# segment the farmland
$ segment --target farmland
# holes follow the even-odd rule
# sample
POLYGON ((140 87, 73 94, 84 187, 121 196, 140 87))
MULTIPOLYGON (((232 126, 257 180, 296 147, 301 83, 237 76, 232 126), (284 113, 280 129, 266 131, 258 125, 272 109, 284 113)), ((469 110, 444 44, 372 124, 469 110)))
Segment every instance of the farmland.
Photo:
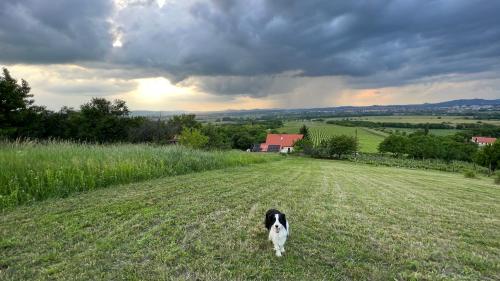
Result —
MULTIPOLYGON (((489 124, 500 125, 500 120, 478 120, 464 116, 449 116, 415 115, 391 115, 389 116, 369 116, 353 117, 349 117, 350 120, 359 120, 375 122, 390 122, 411 123, 415 124, 420 123, 448 123, 452 124, 467 123, 475 123, 480 122, 489 124)), ((340 117, 336 118, 330 118, 327 120, 341 120, 346 118, 344 117, 340 117)))
MULTIPOLYGON (((429 129, 429 134, 440 136, 452 135, 462 131, 463 130, 451 129, 429 129)), ((386 128, 385 127, 384 132, 388 133, 393 132, 397 132, 410 134, 419 131, 423 131, 423 129, 402 128, 386 128)))
POLYGON ((324 122, 306 121, 293 121, 291 122, 286 122, 283 128, 280 128, 280 131, 286 133, 298 133, 301 126, 305 125, 309 128, 311 137, 314 143, 317 144, 322 140, 334 135, 342 135, 357 136, 360 144, 360 151, 365 152, 377 152, 378 144, 388 135, 382 132, 370 129, 364 128, 347 127, 329 124, 325 124, 324 122))
POLYGON ((22 143, 10 142, 12 143, 0 143, 0 208, 28 202, 37 201, 52 197, 65 197, 72 193, 96 189, 114 184, 135 182, 142 180, 234 166, 244 165, 280 159, 275 155, 252 154, 235 151, 217 152, 208 152, 198 151, 176 146, 133 145, 129 144, 105 145, 90 145, 67 142, 58 142, 38 143, 34 142, 22 143))
POLYGON ((0 280, 194 280, 243 280, 247 279, 316 280, 498 280, 500 276, 500 189, 488 178, 466 179, 461 174, 369 166, 345 162, 289 157, 285 160, 169 177, 96 190, 64 198, 55 198, 5 211, 0 218, 0 280), (275 257, 262 224, 264 212, 272 206, 284 211, 290 221, 291 235, 286 245, 286 254, 280 259, 275 257))

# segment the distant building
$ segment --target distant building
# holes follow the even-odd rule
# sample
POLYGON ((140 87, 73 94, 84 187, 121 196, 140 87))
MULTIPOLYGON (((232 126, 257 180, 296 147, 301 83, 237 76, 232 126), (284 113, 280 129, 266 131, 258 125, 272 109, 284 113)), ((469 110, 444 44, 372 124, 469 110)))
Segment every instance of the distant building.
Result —
POLYGON ((493 144, 497 139, 496 138, 488 137, 473 136, 471 140, 475 143, 479 145, 480 146, 484 146, 489 144, 493 144))
POLYGON ((270 152, 276 152, 289 153, 293 151, 293 145, 299 140, 303 139, 303 134, 268 134, 266 138, 266 142, 261 144, 257 147, 254 147, 253 151, 270 152))

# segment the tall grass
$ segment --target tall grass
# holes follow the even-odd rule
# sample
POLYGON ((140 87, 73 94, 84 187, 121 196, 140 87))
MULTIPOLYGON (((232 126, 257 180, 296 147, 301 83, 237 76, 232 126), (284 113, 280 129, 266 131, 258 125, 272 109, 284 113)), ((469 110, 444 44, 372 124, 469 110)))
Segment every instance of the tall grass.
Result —
POLYGON ((128 183, 149 179, 214 169, 258 163, 279 159, 276 155, 268 155, 229 151, 210 152, 193 150, 178 146, 162 146, 122 144, 114 145, 100 145, 80 144, 68 142, 1 142, 0 147, 0 209, 29 202, 42 200, 51 197, 65 197, 72 193, 100 188, 115 184, 128 183))

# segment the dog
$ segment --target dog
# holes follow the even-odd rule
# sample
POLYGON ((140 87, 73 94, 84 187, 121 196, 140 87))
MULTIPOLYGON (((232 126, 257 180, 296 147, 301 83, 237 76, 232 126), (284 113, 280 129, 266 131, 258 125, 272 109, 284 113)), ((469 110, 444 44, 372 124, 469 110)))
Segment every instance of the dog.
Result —
POLYGON ((269 240, 273 242, 275 252, 277 257, 281 257, 284 252, 285 252, 284 245, 290 232, 289 224, 286 218, 285 214, 275 209, 271 209, 266 212, 265 221, 265 226, 269 232, 269 240))

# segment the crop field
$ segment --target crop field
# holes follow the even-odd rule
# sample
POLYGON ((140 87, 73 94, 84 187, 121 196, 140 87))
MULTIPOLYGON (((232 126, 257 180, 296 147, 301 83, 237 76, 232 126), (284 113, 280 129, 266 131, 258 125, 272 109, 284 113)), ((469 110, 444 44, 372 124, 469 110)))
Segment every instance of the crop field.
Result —
MULTIPOLYGON (((389 116, 369 116, 353 117, 349 117, 349 119, 354 120, 359 120, 377 122, 390 122, 413 123, 449 123, 453 124, 466 123, 477 123, 478 121, 489 124, 500 125, 500 120, 478 120, 464 116, 441 116, 423 115, 419 115, 411 116, 413 115, 402 116, 393 115, 389 116)), ((328 118, 328 120, 341 120, 346 118, 344 117, 338 118, 328 118)))
POLYGON ((301 126, 306 125, 309 129, 312 140, 315 144, 319 144, 323 140, 334 135, 342 135, 357 136, 359 141, 361 152, 366 152, 373 153, 378 151, 378 145, 389 134, 371 129, 359 127, 349 127, 327 124, 323 122, 305 121, 293 121, 291 122, 285 122, 284 127, 279 130, 284 133, 298 133, 301 126))
POLYGON ((54 198, 4 211, 0 217, 0 280, 311 280, 500 280, 500 189, 488 178, 466 179, 461 174, 432 171, 414 170, 369 166, 349 162, 287 157, 279 161, 188 174, 123 185, 76 194, 67 198, 54 198), (286 252, 282 258, 275 257, 263 225, 263 217, 266 210, 274 206, 285 212, 290 222, 291 235, 285 246, 286 252))
POLYGON ((192 150, 177 146, 127 145, 89 145, 66 142, 32 143, 12 143, 0 143, 0 208, 41 200, 52 197, 65 197, 72 193, 96 189, 114 184, 135 182, 147 179, 183 174, 200 171, 269 161, 279 159, 277 155, 254 154, 235 151, 215 152, 205 152, 192 150))

